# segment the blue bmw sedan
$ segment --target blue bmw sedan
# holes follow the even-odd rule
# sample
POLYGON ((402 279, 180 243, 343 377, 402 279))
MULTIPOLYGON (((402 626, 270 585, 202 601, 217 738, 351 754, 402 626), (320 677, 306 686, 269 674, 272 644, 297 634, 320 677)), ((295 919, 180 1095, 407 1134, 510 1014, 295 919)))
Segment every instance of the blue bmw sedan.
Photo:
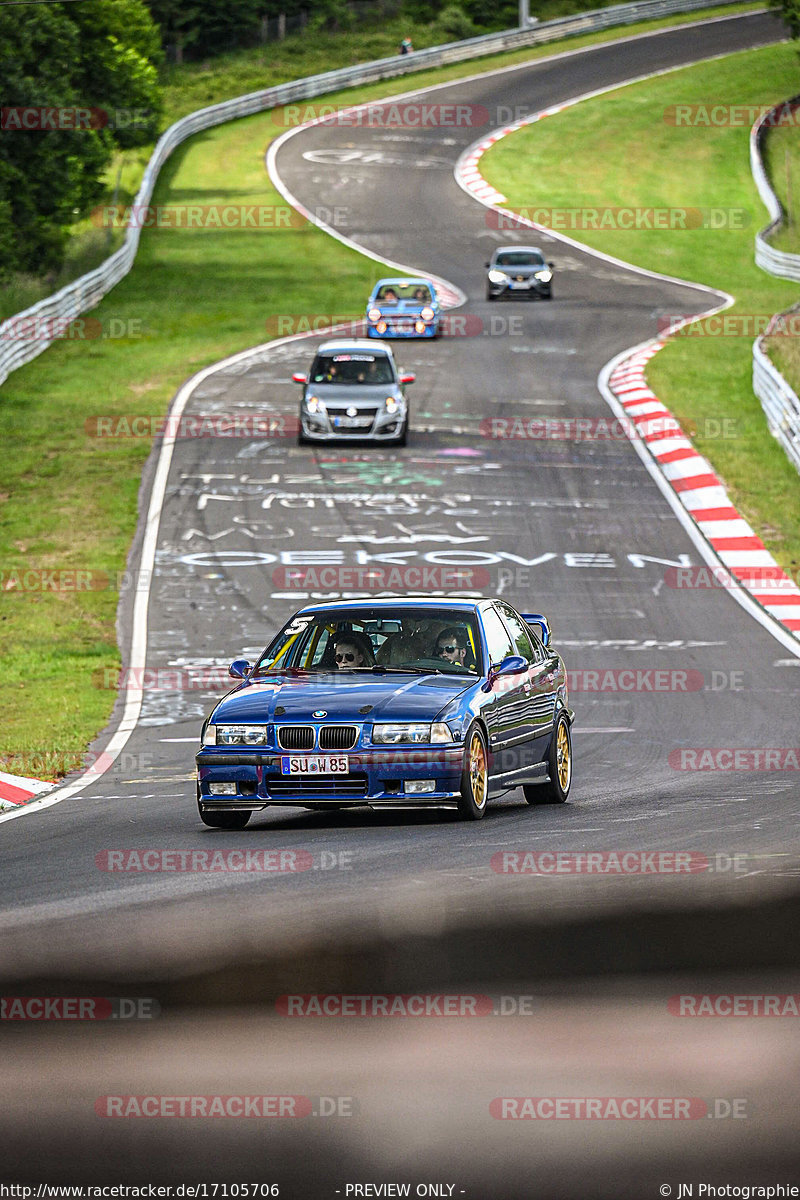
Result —
POLYGON ((363 807, 378 809, 432 808, 456 810, 464 819, 482 819, 488 800, 520 785, 529 804, 565 802, 572 776, 571 727, 575 716, 569 707, 566 668, 552 646, 547 620, 539 614, 521 614, 500 599, 408 598, 340 601, 308 605, 291 618, 254 664, 237 659, 229 670, 238 683, 214 708, 202 729, 201 748, 196 757, 198 810, 204 824, 223 829, 243 829, 252 813, 274 805, 320 809, 363 807))

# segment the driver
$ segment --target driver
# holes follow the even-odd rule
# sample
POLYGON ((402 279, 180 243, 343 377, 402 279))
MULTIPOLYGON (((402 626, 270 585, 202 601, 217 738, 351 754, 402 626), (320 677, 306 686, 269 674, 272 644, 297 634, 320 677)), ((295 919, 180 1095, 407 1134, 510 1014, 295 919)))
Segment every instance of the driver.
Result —
POLYGON ((350 670, 374 665, 374 656, 371 645, 366 635, 356 632, 342 634, 336 642, 334 656, 335 665, 337 670, 350 670))
POLYGON ((466 666, 466 659, 468 644, 464 631, 455 627, 449 627, 439 632, 436 639, 434 656, 459 666, 466 666))

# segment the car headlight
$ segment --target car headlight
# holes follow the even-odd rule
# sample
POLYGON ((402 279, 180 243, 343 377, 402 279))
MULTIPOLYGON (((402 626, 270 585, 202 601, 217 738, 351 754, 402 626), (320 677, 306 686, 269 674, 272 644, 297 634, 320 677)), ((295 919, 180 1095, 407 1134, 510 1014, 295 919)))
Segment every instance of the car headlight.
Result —
POLYGON ((543 282, 549 282, 552 278, 552 272, 546 268, 542 270, 535 272, 535 277, 543 282))
POLYGON ((267 744, 267 725, 234 725, 227 725, 207 726, 205 744, 211 744, 231 746, 255 746, 267 744), (208 741, 208 736, 212 728, 215 732, 214 741, 208 741))
POLYGON ((412 743, 429 743, 431 739, 431 723, 393 724, 373 724, 372 741, 379 744, 412 743))
POLYGON ((448 726, 444 723, 425 724, 421 723, 397 724, 382 723, 373 725, 372 736, 372 742, 378 744, 409 744, 453 742, 453 736, 448 726))
POLYGON ((488 276, 490 282, 497 284, 507 282, 507 276, 504 272, 493 269, 489 271, 488 276))
POLYGON ((420 316, 424 321, 429 322, 434 319, 434 311, 432 307, 426 306, 421 309, 420 316))
POLYGON ((305 398, 305 405, 308 412, 312 414, 317 413, 323 413, 326 411, 323 403, 317 396, 313 395, 305 398))
POLYGON ((396 397, 392 396, 388 396, 385 401, 385 408, 388 413, 395 413, 398 409, 399 406, 396 397))
POLYGON ((380 309, 376 307, 371 307, 368 311, 367 315, 369 320, 373 322, 376 322, 380 320, 382 314, 380 309))

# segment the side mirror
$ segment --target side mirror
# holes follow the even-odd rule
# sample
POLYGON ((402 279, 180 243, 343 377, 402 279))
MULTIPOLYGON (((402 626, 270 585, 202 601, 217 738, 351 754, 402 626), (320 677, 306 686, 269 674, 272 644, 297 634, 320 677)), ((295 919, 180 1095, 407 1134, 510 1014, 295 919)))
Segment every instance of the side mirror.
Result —
POLYGON ((228 671, 230 677, 237 679, 244 679, 251 669, 250 661, 243 659, 232 661, 228 671))
POLYGON ((400 383, 405 384, 409 384, 414 382, 416 377, 414 373, 404 373, 399 376, 400 383))
POLYGON ((485 268, 489 268, 491 264, 490 263, 488 260, 485 264, 485 268))
POLYGON ((547 266, 551 268, 551 269, 555 267, 555 264, 552 262, 548 262, 547 266))
POLYGON ((292 380, 296 383, 301 384, 305 384, 309 381, 307 375, 298 373, 294 373, 292 376, 292 380))
POLYGON ((497 665, 490 668, 487 680, 482 686, 482 690, 489 692, 495 680, 499 677, 519 675, 527 672, 530 665, 525 658, 519 655, 509 655, 497 665))

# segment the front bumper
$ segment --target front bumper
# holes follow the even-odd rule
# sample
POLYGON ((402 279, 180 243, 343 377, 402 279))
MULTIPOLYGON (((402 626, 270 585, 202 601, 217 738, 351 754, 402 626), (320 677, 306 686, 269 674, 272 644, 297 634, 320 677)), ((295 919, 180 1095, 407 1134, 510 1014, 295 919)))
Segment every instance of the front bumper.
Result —
POLYGON ((487 284, 489 290, 495 297, 506 296, 530 296, 531 294, 545 298, 551 294, 552 281, 544 282, 532 277, 521 282, 516 280, 498 284, 491 282, 487 284))
POLYGON ((269 806, 306 807, 383 807, 400 808, 455 807, 460 793, 464 749, 462 743, 348 752, 349 770, 346 775, 282 775, 280 768, 281 753, 274 751, 235 751, 206 748, 196 755, 199 804, 207 811, 257 811, 269 806), (433 781, 435 790, 421 793, 404 791, 406 783, 419 780, 433 781), (229 795, 210 795, 210 784, 235 783, 236 793, 229 795))
POLYGON ((404 318, 397 321, 387 321, 385 330, 381 333, 375 324, 369 321, 367 323, 367 336, 371 338, 390 338, 394 339, 407 338, 416 339, 433 338, 437 336, 439 322, 438 318, 428 324, 422 333, 413 328, 414 322, 413 318, 404 318))
POLYGON ((316 414, 312 416, 301 410, 300 418, 302 435, 306 440, 325 442, 335 440, 374 442, 393 441, 403 434, 407 421, 407 408, 403 407, 395 414, 386 414, 380 411, 368 423, 362 414, 352 420, 359 423, 347 424, 336 424, 328 415, 316 414))

